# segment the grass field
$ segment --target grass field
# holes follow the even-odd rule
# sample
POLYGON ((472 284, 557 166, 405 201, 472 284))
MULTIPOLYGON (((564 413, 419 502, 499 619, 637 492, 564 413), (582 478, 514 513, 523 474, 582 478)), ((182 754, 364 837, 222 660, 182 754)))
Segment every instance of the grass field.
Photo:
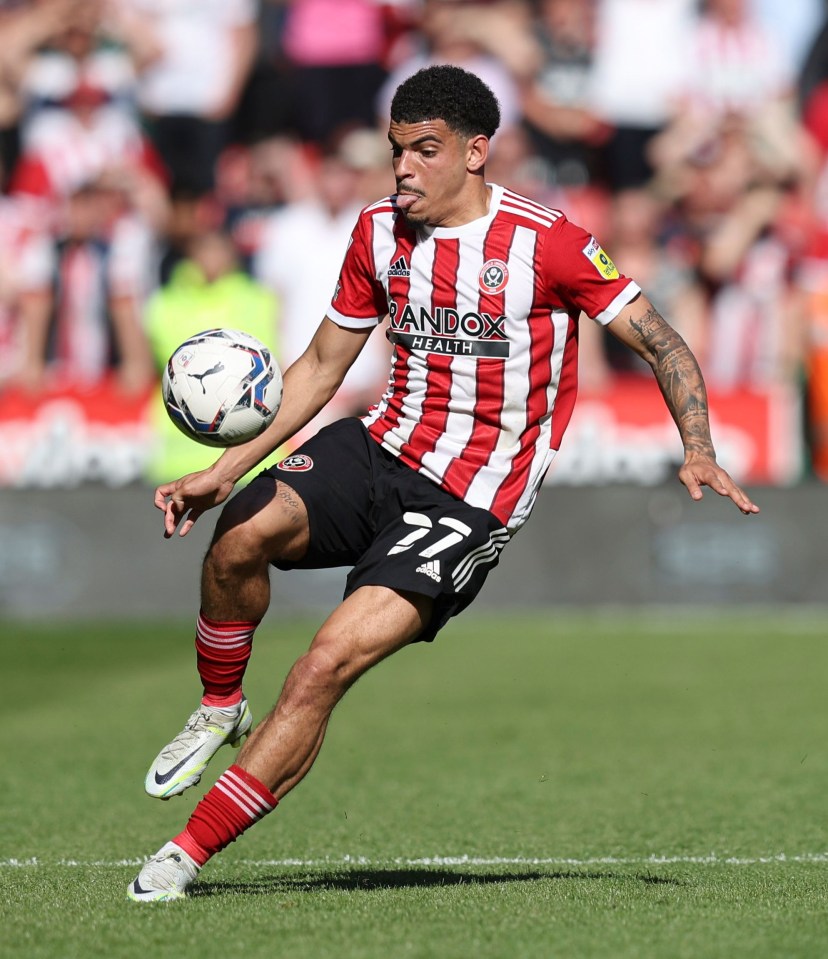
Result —
MULTIPOLYGON (((551 614, 545 616, 461 617, 433 645, 407 649, 363 679, 338 709, 316 768, 275 813, 208 865, 188 901, 152 906, 129 903, 124 890, 143 859, 181 828, 204 788, 165 804, 147 798, 141 788, 146 765, 197 703, 189 623, 24 626, 1 623, 3 756, 0 843, 0 953, 5 959, 289 957, 293 959, 520 959, 532 957, 694 957, 823 957, 828 955, 828 614, 551 614)), ((247 690, 254 710, 261 715, 315 624, 278 622, 274 610, 258 634, 247 690)), ((204 784, 211 783, 234 755, 224 749, 204 784)))

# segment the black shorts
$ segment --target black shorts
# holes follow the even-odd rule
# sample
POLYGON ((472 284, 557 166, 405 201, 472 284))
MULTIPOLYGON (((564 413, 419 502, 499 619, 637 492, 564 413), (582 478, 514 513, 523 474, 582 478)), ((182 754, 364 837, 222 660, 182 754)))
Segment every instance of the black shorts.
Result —
POLYGON ((346 580, 345 598, 361 586, 376 585, 426 595, 434 599, 432 619, 417 640, 431 642, 448 619, 463 610, 474 599, 510 536, 501 522, 487 510, 468 505, 400 461, 371 438, 360 420, 348 418, 330 424, 292 454, 262 473, 290 486, 303 500, 309 517, 310 545, 305 557, 297 563, 273 563, 280 569, 353 566, 346 580))

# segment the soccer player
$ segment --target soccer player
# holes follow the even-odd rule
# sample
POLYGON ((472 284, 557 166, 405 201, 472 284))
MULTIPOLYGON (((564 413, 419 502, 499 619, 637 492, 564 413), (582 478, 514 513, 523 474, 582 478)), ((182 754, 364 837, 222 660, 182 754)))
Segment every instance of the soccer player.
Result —
POLYGON ((257 439, 225 451, 212 467, 157 487, 154 501, 164 516, 164 536, 186 535, 202 513, 227 499, 237 480, 303 427, 334 394, 374 327, 387 316, 394 351, 387 390, 365 418, 338 420, 260 475, 224 507, 203 565, 201 606, 196 629, 197 662, 205 696, 182 732, 158 756, 147 774, 146 791, 162 800, 195 784, 219 747, 243 739, 253 724, 241 687, 255 629, 269 606, 269 569, 351 566, 342 600, 292 667, 274 709, 253 730, 236 759, 197 805, 184 830, 146 862, 127 892, 133 900, 154 901, 182 897, 208 860, 271 810, 306 775, 318 754, 332 710, 351 685, 372 666, 412 641, 432 641, 443 624, 471 603, 510 538, 525 523, 570 417, 576 393, 577 319, 582 310, 649 362, 684 444, 685 458, 678 477, 695 501, 707 485, 749 515, 759 510, 714 459, 703 376, 691 351, 630 279, 620 274, 594 237, 557 212, 485 180, 484 166, 499 119, 498 101, 478 77, 454 66, 432 66, 401 83, 394 97, 388 134, 397 192, 360 212, 329 310, 304 354, 286 371, 283 403, 273 424, 257 439))

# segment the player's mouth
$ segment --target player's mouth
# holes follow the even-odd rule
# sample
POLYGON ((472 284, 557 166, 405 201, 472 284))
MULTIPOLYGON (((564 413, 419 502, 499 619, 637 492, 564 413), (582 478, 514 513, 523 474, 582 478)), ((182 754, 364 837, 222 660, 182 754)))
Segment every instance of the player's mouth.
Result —
POLYGON ((397 208, 406 213, 417 201, 422 198, 423 194, 411 191, 398 191, 396 201, 397 208))

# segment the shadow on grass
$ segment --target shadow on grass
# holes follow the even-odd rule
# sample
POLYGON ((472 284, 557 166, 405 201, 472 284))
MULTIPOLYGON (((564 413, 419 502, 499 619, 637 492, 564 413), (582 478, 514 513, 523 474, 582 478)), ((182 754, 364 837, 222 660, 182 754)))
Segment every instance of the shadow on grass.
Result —
POLYGON ((421 869, 361 869, 338 873, 328 873, 315 877, 296 877, 273 875, 250 880, 205 882, 198 883, 189 894, 193 897, 205 897, 224 894, 261 895, 331 891, 371 891, 393 889, 491 885, 521 882, 589 880, 637 881, 645 884, 677 886, 685 885, 685 881, 646 873, 635 875, 593 871, 522 872, 518 873, 467 873, 443 870, 421 869))

